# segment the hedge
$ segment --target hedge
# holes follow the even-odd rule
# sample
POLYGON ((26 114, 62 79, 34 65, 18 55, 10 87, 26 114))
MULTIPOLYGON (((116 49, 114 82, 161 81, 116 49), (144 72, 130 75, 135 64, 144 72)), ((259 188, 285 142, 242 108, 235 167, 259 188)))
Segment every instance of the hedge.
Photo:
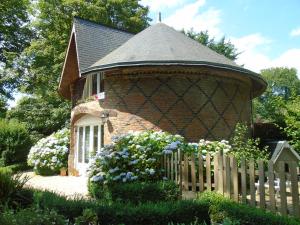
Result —
POLYGON ((115 184, 108 186, 104 186, 100 184, 97 184, 93 182, 89 182, 89 192, 91 196, 97 199, 104 199, 114 201, 126 202, 139 203, 151 202, 168 201, 177 201, 180 195, 180 191, 178 187, 174 182, 170 181, 158 181, 156 182, 138 182, 115 184))
POLYGON ((19 163, 26 162, 27 156, 32 143, 31 142, 30 136, 28 131, 24 125, 14 120, 7 121, 0 118, 0 166, 5 166, 10 165, 15 163, 19 163))

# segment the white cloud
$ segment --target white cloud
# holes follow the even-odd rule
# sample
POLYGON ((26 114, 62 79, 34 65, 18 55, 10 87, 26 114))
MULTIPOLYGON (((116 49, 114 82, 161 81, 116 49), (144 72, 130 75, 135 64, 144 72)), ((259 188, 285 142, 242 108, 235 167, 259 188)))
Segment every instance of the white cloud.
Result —
POLYGON ((295 29, 294 29, 290 32, 290 36, 295 37, 296 36, 300 36, 300 27, 295 29))
POLYGON ((266 49, 272 41, 258 33, 255 34, 252 34, 238 38, 231 38, 232 43, 234 44, 241 53, 238 57, 237 64, 243 65, 247 68, 256 72, 260 72, 260 70, 272 67, 293 67, 297 69, 299 78, 300 78, 300 66, 299 62, 300 54, 300 49, 295 48, 293 49, 289 49, 284 52, 279 56, 273 59, 264 54, 262 49, 266 49))
POLYGON ((173 27, 178 30, 184 29, 188 30, 192 28, 197 32, 207 30, 211 36, 218 38, 222 36, 222 33, 218 26, 221 21, 220 15, 221 17, 221 11, 212 8, 200 13, 201 6, 202 8, 205 4, 205 0, 198 0, 194 2, 189 4, 188 4, 181 8, 176 10, 175 12, 168 17, 161 22, 163 22, 173 27))
POLYGON ((145 6, 149 6, 151 11, 155 11, 156 12, 164 9, 165 8, 177 7, 183 3, 184 3, 184 0, 141 0, 141 4, 145 6))

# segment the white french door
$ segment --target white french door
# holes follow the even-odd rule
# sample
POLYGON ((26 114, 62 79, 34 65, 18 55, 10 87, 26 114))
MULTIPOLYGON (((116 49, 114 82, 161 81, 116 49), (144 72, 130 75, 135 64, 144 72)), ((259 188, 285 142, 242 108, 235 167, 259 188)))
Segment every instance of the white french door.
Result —
POLYGON ((76 139, 75 162, 75 166, 78 171, 79 171, 79 175, 81 175, 85 176, 90 158, 92 154, 96 153, 103 145, 103 125, 99 122, 91 124, 86 122, 89 122, 89 120, 85 121, 81 121, 75 125, 76 139))

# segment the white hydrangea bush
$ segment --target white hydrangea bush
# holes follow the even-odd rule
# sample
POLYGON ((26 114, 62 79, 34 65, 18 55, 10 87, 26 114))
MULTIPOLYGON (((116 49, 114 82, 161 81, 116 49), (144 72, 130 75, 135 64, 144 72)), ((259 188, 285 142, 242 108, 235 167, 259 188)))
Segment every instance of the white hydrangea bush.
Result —
POLYGON ((226 140, 216 141, 212 141, 201 139, 198 144, 198 149, 204 156, 208 153, 210 153, 212 156, 218 152, 222 150, 224 154, 229 154, 232 149, 232 148, 228 141, 226 140))
POLYGON ((33 166, 35 171, 40 174, 45 175, 51 174, 58 173, 61 168, 67 168, 67 161, 69 150, 69 139, 70 133, 69 129, 65 128, 58 131, 49 136, 38 141, 30 150, 27 161, 29 166, 33 166))
POLYGON ((184 138, 179 135, 173 135, 163 132, 146 131, 144 132, 133 132, 123 135, 116 136, 112 138, 112 144, 107 145, 98 151, 94 157, 90 160, 89 167, 89 176, 91 182, 103 184, 108 184, 121 182, 122 183, 134 181, 140 181, 159 180, 163 179, 163 171, 161 168, 161 158, 163 154, 168 154, 184 146, 184 138))

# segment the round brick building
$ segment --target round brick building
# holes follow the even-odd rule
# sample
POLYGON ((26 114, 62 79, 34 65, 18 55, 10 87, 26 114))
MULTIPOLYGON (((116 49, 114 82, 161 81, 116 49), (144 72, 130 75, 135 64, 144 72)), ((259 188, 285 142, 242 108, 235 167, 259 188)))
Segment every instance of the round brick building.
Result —
POLYGON ((251 125, 251 100, 262 93, 266 87, 266 83, 258 74, 240 67, 232 61, 187 37, 183 34, 161 23, 158 23, 135 35, 128 34, 127 40, 87 67, 82 69, 78 68, 75 75, 67 71, 67 64, 72 64, 72 57, 70 53, 75 44, 73 61, 80 60, 78 44, 71 38, 63 74, 60 86, 60 93, 64 96, 71 99, 74 106, 71 115, 72 139, 69 163, 69 169, 75 173, 83 173, 91 151, 99 150, 101 145, 109 143, 112 136, 130 131, 161 130, 184 136, 188 141, 197 142, 202 138, 214 140, 227 139, 231 136, 235 126, 239 122, 246 122, 251 125))

